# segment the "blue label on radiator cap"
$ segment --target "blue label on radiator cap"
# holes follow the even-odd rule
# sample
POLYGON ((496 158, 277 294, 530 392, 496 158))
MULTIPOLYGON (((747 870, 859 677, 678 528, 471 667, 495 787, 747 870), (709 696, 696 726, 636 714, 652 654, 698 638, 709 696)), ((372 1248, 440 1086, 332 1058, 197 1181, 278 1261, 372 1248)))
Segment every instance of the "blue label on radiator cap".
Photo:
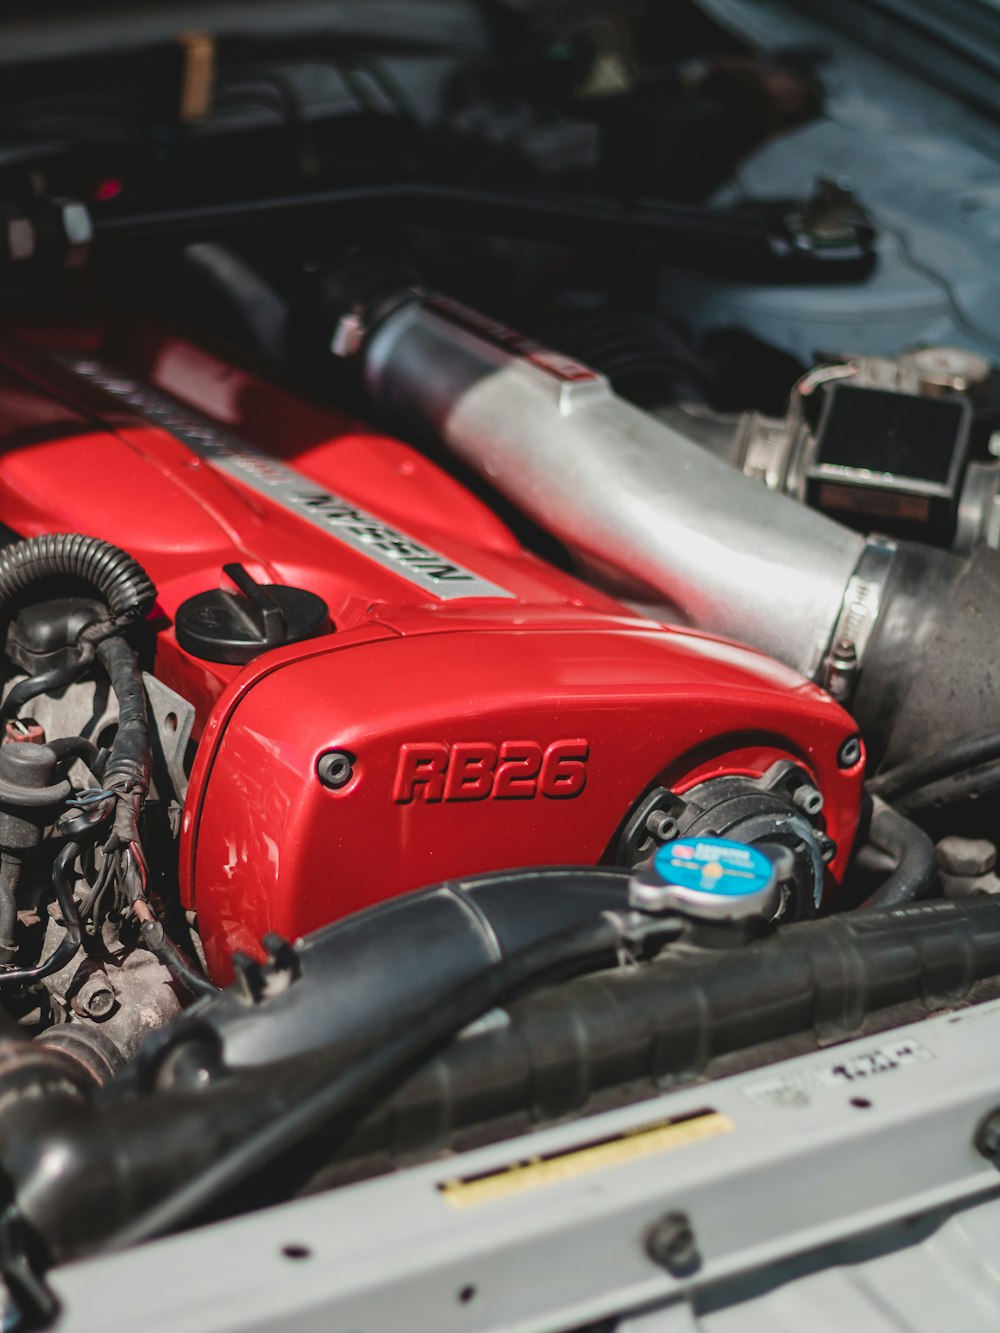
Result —
POLYGON ((665 883, 684 888, 726 897, 739 897, 764 891, 773 883, 775 871, 771 860, 762 852, 751 846, 727 839, 706 837, 681 839, 661 847, 656 854, 654 861, 655 870, 665 883))

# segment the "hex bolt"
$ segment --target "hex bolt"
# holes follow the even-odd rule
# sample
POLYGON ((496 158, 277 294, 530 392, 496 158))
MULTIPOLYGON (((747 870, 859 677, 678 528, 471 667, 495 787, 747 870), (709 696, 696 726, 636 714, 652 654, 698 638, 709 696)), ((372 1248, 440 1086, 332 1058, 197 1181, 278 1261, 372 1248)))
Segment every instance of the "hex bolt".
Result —
POLYGON ((861 759, 862 753, 860 737, 854 736, 849 738, 841 746, 837 756, 838 766, 844 769, 851 768, 861 759))
POLYGON ((71 1001, 71 1006, 77 1015, 100 1022, 110 1017, 116 1006, 117 996, 107 975, 101 970, 91 974, 83 983, 71 1001))
POLYGON ((974 1143, 977 1150, 982 1156, 1000 1165, 1000 1108, 996 1108, 986 1114, 979 1123, 974 1138, 974 1143))
POLYGON ((826 662, 823 684, 829 693, 839 702, 844 703, 850 698, 858 672, 858 659, 854 643, 850 639, 842 638, 836 641, 826 662))
POLYGON ((665 1215, 651 1226, 646 1234, 645 1245, 647 1253, 652 1260, 675 1277, 680 1278, 691 1276, 701 1268, 702 1261, 691 1222, 686 1213, 672 1212, 665 1215))
POLYGON ((354 774, 354 760, 346 751, 332 750, 323 754, 318 760, 316 769, 318 778, 323 785, 332 789, 338 789, 347 785, 351 780, 354 774))
POLYGON ((936 844, 938 864, 945 873, 958 876, 974 877, 988 874, 995 868, 997 860, 997 850, 994 844, 984 839, 965 838, 957 835, 947 835, 936 844))

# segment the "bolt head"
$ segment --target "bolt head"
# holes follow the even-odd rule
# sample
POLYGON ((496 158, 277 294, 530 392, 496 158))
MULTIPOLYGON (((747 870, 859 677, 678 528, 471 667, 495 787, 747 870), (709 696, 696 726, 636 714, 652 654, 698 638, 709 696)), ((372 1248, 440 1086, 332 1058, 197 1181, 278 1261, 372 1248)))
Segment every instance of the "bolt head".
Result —
POLYGON ((994 844, 984 839, 965 838, 957 835, 948 835, 938 842, 936 848, 939 865, 945 873, 960 876, 977 876, 986 875, 994 869, 997 859, 997 850, 994 844))
POLYGON ((702 1261, 690 1220, 685 1213, 673 1212, 665 1215, 650 1227, 645 1238, 646 1251, 650 1258, 673 1276, 679 1278, 691 1276, 701 1268, 702 1261))

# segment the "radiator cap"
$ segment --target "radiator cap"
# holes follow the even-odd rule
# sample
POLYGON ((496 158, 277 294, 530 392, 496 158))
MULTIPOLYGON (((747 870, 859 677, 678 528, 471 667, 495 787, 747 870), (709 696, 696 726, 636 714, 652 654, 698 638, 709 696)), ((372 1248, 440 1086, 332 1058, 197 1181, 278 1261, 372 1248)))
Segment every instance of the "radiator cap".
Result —
POLYGON ((772 917, 779 904, 777 856, 785 849, 774 847, 775 857, 760 848, 732 840, 714 837, 680 838, 659 848, 651 860, 630 882, 630 904, 648 913, 675 911, 706 920, 739 920, 751 917, 772 917))

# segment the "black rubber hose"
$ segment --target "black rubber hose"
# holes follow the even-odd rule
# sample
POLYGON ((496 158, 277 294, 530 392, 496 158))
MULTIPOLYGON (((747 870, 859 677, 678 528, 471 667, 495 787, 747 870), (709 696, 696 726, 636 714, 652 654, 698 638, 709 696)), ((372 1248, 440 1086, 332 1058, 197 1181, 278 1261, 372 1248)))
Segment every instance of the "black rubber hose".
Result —
POLYGON ((203 202, 181 202, 129 212, 118 203, 91 208, 97 242, 177 235, 194 240, 219 233, 301 223, 386 222, 481 231, 490 234, 616 248, 648 244, 677 261, 731 266, 735 261, 754 273, 771 266, 787 276, 849 281, 868 275, 876 260, 870 230, 863 226, 838 246, 811 245, 805 236, 790 237, 785 226, 754 213, 732 213, 700 206, 639 200, 627 206, 601 198, 539 191, 486 188, 474 185, 402 180, 356 184, 305 192, 203 202))
POLYGON ((198 236, 220 231, 245 230, 323 218, 388 219, 410 223, 478 227, 497 232, 590 243, 659 240, 684 248, 720 243, 760 257, 773 253, 773 228, 759 215, 742 216, 685 204, 642 203, 627 208, 605 198, 405 180, 374 182, 309 191, 206 202, 172 202, 164 207, 129 211, 118 204, 91 209, 96 235, 100 241, 171 235, 198 236))
POLYGON ((924 812, 954 805, 967 800, 973 800, 995 791, 1000 785, 1000 759, 937 780, 894 799, 893 806, 901 813, 911 818, 924 812))
POLYGON ((28 589, 41 580, 59 576, 80 579, 90 585, 116 621, 134 620, 143 616, 151 609, 156 593, 155 587, 142 567, 129 554, 102 540, 81 534, 49 534, 14 543, 0 550, 0 605, 28 589))
POLYGON ((80 635, 74 660, 16 684, 0 707, 0 717, 14 717, 25 704, 39 695, 62 688, 76 679, 93 658, 99 640, 147 614, 153 604, 157 590, 142 567, 127 553, 105 541, 80 534, 49 534, 14 543, 0 550, 0 606, 42 581, 60 577, 80 580, 88 584, 109 609, 111 624, 88 625, 80 635))
POLYGON ((0 963, 8 963, 13 961, 16 951, 14 933, 17 922, 17 913, 16 890, 20 878, 22 863, 20 858, 5 851, 0 854, 0 963))
POLYGON ((95 743, 82 735, 58 737, 46 741, 45 743, 60 759, 69 756, 81 759, 90 771, 96 776, 95 764, 99 765, 101 751, 95 743))
POLYGON ((79 949, 82 938, 82 929, 79 913, 74 896, 71 872, 74 864, 81 851, 80 844, 68 841, 60 851, 53 865, 52 878, 65 932, 63 937, 48 958, 33 968, 10 970, 0 970, 0 988, 14 985, 21 986, 38 981, 59 971, 71 961, 79 949))
POLYGON ((900 906, 929 895, 938 872, 934 844, 923 830, 892 808, 879 802, 872 816, 869 839, 876 847, 892 856, 896 861, 896 866, 886 881, 864 901, 863 907, 884 909, 900 906))
POLYGON ((270 964, 250 967, 250 978, 268 996, 267 1005, 247 1005, 244 986, 231 985, 211 1002, 197 1006, 198 1020, 211 1026, 223 1046, 226 1063, 234 1067, 259 1064, 334 1045, 377 1042, 393 1024, 385 1015, 417 1013, 480 972, 532 943, 606 912, 628 911, 629 872, 610 868, 551 866, 498 871, 459 879, 391 898, 312 933, 295 946, 295 985, 282 985, 270 964), (350 1004, 330 1005, 330 995, 351 995, 350 1004))
POLYGON ((1000 732, 992 731, 963 738, 953 744, 915 758, 879 774, 868 785, 869 792, 891 802, 926 786, 1000 759, 1000 732))
MULTIPOLYGON (((317 1062, 317 1081, 278 1116, 266 1122, 221 1154, 210 1166, 118 1232, 110 1239, 109 1248, 133 1244, 171 1230, 191 1218, 330 1120, 349 1113, 384 1086, 438 1050, 475 1019, 528 986, 566 978, 584 970, 612 964, 631 937, 633 917, 606 913, 529 945, 474 976, 411 1017, 344 1070, 331 1077, 324 1076, 322 1060, 317 1062)), ((644 925, 649 939, 675 938, 682 928, 677 919, 648 919, 644 925)))
MULTIPOLYGON (((712 1062, 742 1050, 754 1066, 783 1057, 785 1039, 800 1039, 811 1049, 996 995, 1000 967, 1000 903, 987 896, 958 903, 941 901, 879 912, 861 911, 781 928, 737 947, 700 947, 690 938, 649 962, 589 975, 581 962, 574 978, 505 1004, 512 1025, 489 1025, 417 1056, 358 1102, 345 1097, 344 1072, 402 1036, 452 1001, 456 989, 447 975, 411 1005, 403 994, 384 1000, 380 1022, 338 1029, 330 1046, 280 1054, 256 1067, 234 1068, 204 1016, 229 996, 201 1003, 151 1038, 141 1055, 90 1101, 67 1100, 62 1076, 54 1092, 19 1100, 8 1096, 7 1075, 0 1079, 0 1163, 7 1188, 52 1256, 63 1260, 151 1232, 159 1201, 172 1194, 169 1211, 178 1209, 176 1190, 230 1157, 235 1145, 255 1136, 329 1087, 337 1092, 318 1139, 305 1141, 299 1162, 319 1164, 345 1148, 347 1131, 364 1152, 372 1147, 362 1123, 393 1095, 391 1142, 408 1156, 431 1141, 434 1151, 463 1144, 450 1136, 465 1126, 491 1126, 487 1140, 584 1113, 603 1090, 616 1089, 615 1104, 728 1069, 712 1062), (435 1053, 454 1072, 441 1079, 424 1070, 422 1057, 435 1053), (400 1136, 408 1105, 415 1105, 417 1125, 400 1136), (415 1076, 421 1083, 408 1103, 403 1080, 415 1076)), ((283 994, 312 989, 315 1005, 330 1017, 352 1009, 354 977, 338 977, 335 969, 304 971, 283 994)), ((251 1005, 242 987, 234 986, 249 1023, 262 1023, 279 993, 251 1005)), ((326 929, 313 942, 336 962, 347 939, 326 929)), ((607 871, 573 871, 581 887, 589 875, 599 898, 606 891, 607 871)), ((398 972, 410 961, 390 937, 384 949, 398 972)), ((421 912, 438 921, 439 899, 425 893, 421 912)), ((282 1156, 277 1175, 296 1167, 282 1156)), ((374 918, 383 927, 387 917, 376 907, 374 918)))
POLYGON ((140 928, 142 939, 147 948, 167 969, 194 999, 217 995, 221 989, 192 966, 181 950, 167 934, 159 921, 144 921, 140 928))
POLYGON ((78 650, 73 660, 23 680, 12 688, 0 706, 0 718, 11 718, 16 716, 27 703, 41 695, 54 693, 71 684, 78 678, 93 659, 93 647, 80 645, 78 640, 78 650))

